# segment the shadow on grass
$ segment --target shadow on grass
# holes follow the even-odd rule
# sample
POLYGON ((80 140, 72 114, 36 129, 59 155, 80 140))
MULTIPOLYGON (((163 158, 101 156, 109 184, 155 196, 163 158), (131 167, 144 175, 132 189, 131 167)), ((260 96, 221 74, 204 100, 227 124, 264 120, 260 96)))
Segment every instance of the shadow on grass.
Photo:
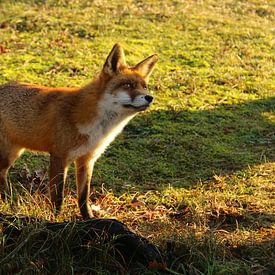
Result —
POLYGON ((251 264, 251 270, 253 274, 274 274, 275 270, 275 238, 267 241, 257 242, 239 246, 231 249, 231 252, 234 257, 251 264))
POLYGON ((264 235, 268 235, 270 230, 270 235, 273 230, 272 227, 275 221, 275 214, 266 213, 250 211, 247 211, 241 214, 229 213, 219 213, 219 215, 215 216, 214 215, 210 217, 209 222, 210 228, 217 230, 225 230, 229 232, 232 232, 239 229, 244 230, 242 229, 249 230, 259 230, 264 235))
MULTIPOLYGON (((163 243, 163 254, 167 260, 168 268, 171 272, 157 272, 156 268, 164 267, 155 260, 153 266, 148 265, 148 259, 160 255, 158 250, 152 254, 152 249, 145 251, 149 247, 136 244, 132 238, 133 233, 129 232, 125 226, 114 220, 105 219, 71 222, 57 222, 40 221, 35 218, 25 216, 21 217, 1 214, 0 221, 1 228, 4 235, 1 245, 0 261, 1 263, 0 272, 10 274, 19 272, 54 273, 61 272, 62 274, 74 271, 78 274, 151 274, 209 274, 209 270, 214 274, 273 274, 275 265, 274 256, 275 240, 240 242, 240 245, 233 245, 226 241, 217 238, 212 229, 199 238, 190 232, 175 242, 169 240, 163 243), (119 233, 124 234, 115 238, 106 238, 107 234, 119 233), (138 253, 133 252, 135 247, 142 258, 136 258, 138 253), (116 254, 114 248, 125 252, 116 254), (143 259, 143 264, 136 259, 143 259), (154 267, 155 271, 147 269, 154 267), (111 229, 114 222, 115 228, 111 229), (127 262, 125 256, 129 257, 127 262), (124 251, 125 246, 128 250, 124 251), (102 229, 107 231, 104 233, 102 229)), ((144 242, 141 237, 137 242, 144 242)))
MULTIPOLYGON (((117 194, 133 187, 142 191, 158 189, 171 185, 175 187, 191 187, 200 181, 205 181, 216 175, 225 175, 241 171, 247 167, 275 160, 275 125, 273 121, 275 108, 275 96, 266 99, 251 101, 242 104, 230 105, 221 105, 213 109, 190 111, 183 110, 179 111, 157 111, 137 117, 133 120, 99 160, 94 170, 93 185, 98 186, 104 184, 107 188, 111 188, 117 194)), ((48 168, 48 156, 27 153, 17 160, 15 167, 9 173, 11 180, 22 182, 22 167, 26 164, 30 169, 32 173, 42 170, 46 172, 48 168)), ((69 170, 68 181, 74 185, 74 168, 69 170)))
POLYGON ((214 235, 211 232, 206 234, 199 240, 192 236, 188 236, 181 241, 176 243, 170 252, 173 256, 174 260, 170 267, 174 272, 178 272, 178 274, 267 274, 274 274, 275 264, 274 256, 275 240, 261 241, 249 241, 242 244, 233 246, 226 242, 216 239, 214 235), (210 269, 212 272, 208 273, 210 269))
POLYGON ((98 166, 95 170, 95 181, 99 184, 103 182, 119 183, 120 180, 150 189, 159 188, 160 184, 169 184, 179 187, 186 187, 194 185, 200 180, 204 181, 216 174, 221 175, 234 173, 251 166, 275 160, 274 144, 275 140, 275 125, 272 121, 272 114, 275 110, 275 97, 252 101, 241 104, 231 105, 222 105, 210 110, 188 111, 157 111, 135 119, 126 128, 124 132, 99 161, 98 166))

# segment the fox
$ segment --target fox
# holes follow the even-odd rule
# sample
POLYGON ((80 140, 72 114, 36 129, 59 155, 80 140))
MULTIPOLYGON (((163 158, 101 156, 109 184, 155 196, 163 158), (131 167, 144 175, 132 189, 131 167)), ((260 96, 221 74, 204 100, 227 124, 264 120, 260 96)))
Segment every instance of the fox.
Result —
POLYGON ((153 54, 134 66, 127 65, 122 45, 117 42, 113 47, 106 59, 102 69, 92 81, 80 88, 54 87, 48 87, 25 83, 11 82, 0 85, 0 187, 1 197, 4 198, 9 194, 11 187, 7 177, 9 169, 17 158, 26 150, 48 153, 50 161, 49 166, 49 189, 50 201, 55 215, 60 214, 64 197, 64 188, 68 166, 75 163, 76 185, 78 206, 83 219, 94 218, 93 212, 89 204, 90 188, 94 164, 103 153, 107 147, 123 129, 129 121, 139 113, 149 108, 154 99, 148 88, 148 81, 158 59, 157 54, 153 54))

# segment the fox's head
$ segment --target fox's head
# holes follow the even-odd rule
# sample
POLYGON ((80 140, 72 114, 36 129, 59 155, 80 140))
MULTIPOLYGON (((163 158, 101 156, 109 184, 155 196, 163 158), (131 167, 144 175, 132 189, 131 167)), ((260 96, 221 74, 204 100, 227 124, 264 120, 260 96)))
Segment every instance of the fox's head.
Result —
POLYGON ((149 77, 157 61, 157 55, 153 55, 149 57, 132 67, 127 66, 123 50, 119 44, 115 44, 108 56, 103 67, 102 73, 108 80, 106 84, 105 91, 108 97, 118 108, 124 110, 122 111, 133 113, 147 109, 153 101, 153 97, 148 90, 148 83, 149 77))

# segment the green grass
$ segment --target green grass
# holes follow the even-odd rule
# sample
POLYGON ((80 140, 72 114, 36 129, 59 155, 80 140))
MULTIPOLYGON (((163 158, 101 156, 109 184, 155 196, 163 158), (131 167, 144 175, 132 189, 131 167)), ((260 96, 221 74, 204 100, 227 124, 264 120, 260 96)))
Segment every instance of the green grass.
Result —
MULTIPOLYGON (((134 64, 153 53, 158 53, 159 61, 150 81, 150 87, 156 99, 152 108, 133 120, 99 160, 96 165, 93 180, 94 191, 93 204, 101 206, 97 213, 101 217, 114 217, 124 222, 159 245, 173 262, 169 266, 171 274, 273 274, 275 267, 275 210, 274 198, 275 186, 275 57, 274 36, 275 6, 271 1, 259 0, 239 1, 235 0, 217 1, 212 0, 200 1, 114 1, 42 1, 13 1, 1 0, 0 5, 0 83, 15 80, 53 86, 80 86, 86 84, 101 68, 109 51, 117 41, 123 44, 129 64, 134 64)), ((10 173, 10 179, 14 185, 16 200, 12 207, 1 201, 0 206, 1 212, 30 215, 55 221, 72 220, 78 219, 80 215, 76 206, 73 166, 70 171, 63 214, 54 218, 49 209, 45 194, 34 184, 33 195, 29 195, 30 181, 34 180, 33 173, 41 171, 42 186, 47 185, 48 156, 26 153, 15 164, 10 173), (25 165, 30 171, 30 178, 24 177, 22 171, 25 165)), ((10 251, 2 240, 0 252, 2 259, 22 255, 16 263, 18 269, 7 269, 25 272, 50 272, 41 262, 42 248, 38 248, 36 255, 29 246, 40 247, 35 240, 23 245, 21 251, 10 251)), ((92 272, 104 273, 113 272, 112 265, 106 263, 99 269, 104 257, 87 264, 78 261, 62 247, 57 257, 59 266, 52 269, 52 273, 63 271, 57 268, 64 266, 63 273, 92 272)), ((31 225, 26 230, 26 238, 32 240, 31 225)), ((140 274, 151 274, 145 267, 141 267, 140 274)), ((47 257, 52 258, 51 249, 47 247, 47 257)), ((52 246, 56 247, 55 236, 51 236, 52 246)))

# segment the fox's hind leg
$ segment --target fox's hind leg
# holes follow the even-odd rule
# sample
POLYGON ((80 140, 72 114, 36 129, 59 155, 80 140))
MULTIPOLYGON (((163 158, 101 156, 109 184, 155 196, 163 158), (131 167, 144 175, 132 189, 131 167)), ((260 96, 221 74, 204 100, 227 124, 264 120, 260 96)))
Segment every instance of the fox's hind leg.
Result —
POLYGON ((1 199, 5 199, 6 195, 12 196, 12 190, 11 186, 8 182, 7 177, 8 171, 10 167, 13 163, 19 156, 22 151, 22 149, 15 145, 7 144, 0 136, 0 187, 1 199))
POLYGON ((8 184, 7 177, 7 173, 10 166, 10 164, 7 156, 0 151, 0 189, 1 197, 4 201, 6 193, 10 193, 10 187, 8 184))

